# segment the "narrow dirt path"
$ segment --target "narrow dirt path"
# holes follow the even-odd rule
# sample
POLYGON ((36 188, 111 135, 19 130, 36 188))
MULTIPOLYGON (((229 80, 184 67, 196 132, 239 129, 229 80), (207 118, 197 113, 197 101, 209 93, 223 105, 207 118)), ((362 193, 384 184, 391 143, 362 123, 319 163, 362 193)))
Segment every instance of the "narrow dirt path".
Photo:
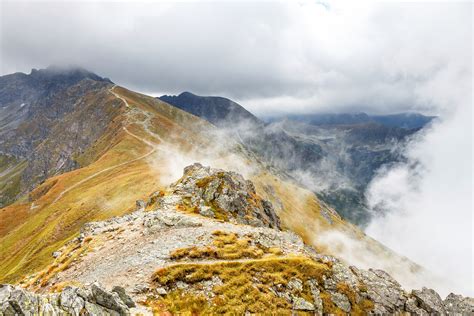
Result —
POLYGON ((129 108, 130 108, 130 107, 127 101, 122 97, 113 91, 113 89, 117 86, 115 85, 109 89, 109 92, 115 96, 117 98, 123 101, 126 107, 129 108))
POLYGON ((152 147, 152 150, 145 154, 141 156, 131 160, 127 161, 108 167, 89 176, 74 184, 61 192, 55 199, 52 203, 56 202, 63 197, 66 193, 88 181, 98 176, 99 175, 109 171, 148 157, 156 151, 156 145, 151 143, 136 135, 131 132, 125 127, 123 127, 126 133, 143 142, 147 145, 152 147))

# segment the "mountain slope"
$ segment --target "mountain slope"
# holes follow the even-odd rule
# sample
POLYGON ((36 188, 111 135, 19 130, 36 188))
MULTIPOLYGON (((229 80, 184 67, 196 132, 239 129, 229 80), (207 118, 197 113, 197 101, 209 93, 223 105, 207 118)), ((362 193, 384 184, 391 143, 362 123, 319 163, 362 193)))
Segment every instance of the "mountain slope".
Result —
POLYGON ((34 70, 28 75, 20 73, 0 77, 0 170, 3 169, 0 179, 0 206, 7 205, 33 188, 37 184, 51 176, 83 166, 88 162, 77 158, 104 133, 111 121, 120 114, 115 103, 103 104, 105 88, 112 85, 111 81, 81 69, 65 69, 49 68, 42 70, 34 70))

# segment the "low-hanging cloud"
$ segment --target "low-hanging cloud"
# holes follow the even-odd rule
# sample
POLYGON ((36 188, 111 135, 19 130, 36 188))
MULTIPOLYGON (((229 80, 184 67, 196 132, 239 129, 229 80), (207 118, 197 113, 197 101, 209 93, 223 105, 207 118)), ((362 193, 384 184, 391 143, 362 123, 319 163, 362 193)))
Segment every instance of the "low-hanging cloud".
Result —
POLYGON ((399 252, 411 258, 446 280, 445 285, 433 284, 443 295, 450 291, 455 291, 474 296, 473 226, 472 175, 472 70, 470 62, 461 52, 458 60, 432 78, 426 85, 420 85, 417 90, 418 97, 438 105, 443 114, 432 126, 413 139, 406 153, 409 162, 381 171, 371 184, 367 195, 369 204, 374 208, 384 210, 383 215, 373 220, 367 229, 367 233, 399 252))

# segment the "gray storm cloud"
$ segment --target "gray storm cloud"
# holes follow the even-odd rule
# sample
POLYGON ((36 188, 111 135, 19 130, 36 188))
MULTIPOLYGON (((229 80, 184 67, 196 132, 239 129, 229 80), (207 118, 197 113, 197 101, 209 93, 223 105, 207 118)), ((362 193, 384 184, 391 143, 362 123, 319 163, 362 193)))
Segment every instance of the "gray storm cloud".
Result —
POLYGON ((58 64, 73 64, 87 68, 135 90, 154 94, 177 93, 187 90, 204 95, 222 95, 239 101, 256 114, 264 114, 269 112, 348 111, 354 110, 378 113, 417 110, 438 114, 437 105, 418 100, 415 90, 456 59, 459 52, 470 47, 470 5, 442 3, 374 3, 330 1, 324 4, 308 1, 176 2, 110 2, 8 1, 1 1, 1 74, 58 64))

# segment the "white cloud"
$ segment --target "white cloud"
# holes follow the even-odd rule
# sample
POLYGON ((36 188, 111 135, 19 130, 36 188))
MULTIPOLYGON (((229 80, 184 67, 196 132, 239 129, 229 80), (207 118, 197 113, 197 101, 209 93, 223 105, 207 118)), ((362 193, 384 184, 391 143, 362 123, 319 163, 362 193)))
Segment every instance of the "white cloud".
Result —
MULTIPOLYGON (((411 258, 449 281, 445 286, 432 285, 446 295, 448 291, 456 291, 474 296, 473 226, 472 175, 473 168, 472 141, 472 67, 470 57, 470 47, 465 47, 465 51, 445 51, 452 56, 452 60, 443 68, 437 71, 423 84, 419 85, 415 91, 417 98, 429 104, 434 104, 442 115, 440 120, 411 143, 408 152, 409 162, 381 172, 372 183, 367 196, 372 206, 382 206, 388 214, 374 220, 367 229, 368 233, 395 250, 411 258)), ((453 34, 454 41, 467 41, 470 46, 471 37, 466 38, 453 34)))

